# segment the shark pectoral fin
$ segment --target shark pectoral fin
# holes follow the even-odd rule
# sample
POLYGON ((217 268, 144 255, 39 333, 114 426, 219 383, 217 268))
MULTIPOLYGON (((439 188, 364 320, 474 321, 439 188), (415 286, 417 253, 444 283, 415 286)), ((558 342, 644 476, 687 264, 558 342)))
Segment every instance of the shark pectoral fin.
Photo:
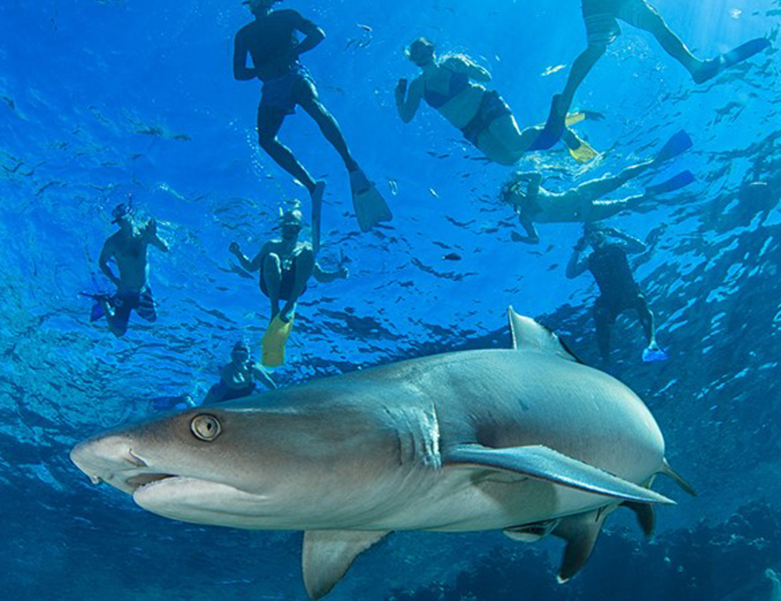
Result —
POLYGON ((559 583, 564 583, 573 577, 588 561, 593 551, 605 519, 610 512, 600 510, 594 511, 563 518, 560 523, 553 532, 554 536, 564 539, 567 543, 558 577, 559 583))
POLYGON ((506 529, 502 532, 509 538, 517 542, 532 543, 540 540, 552 532, 558 525, 561 520, 555 519, 506 529))
POLYGON ((608 497, 641 503, 675 504, 672 500, 651 490, 630 482, 544 446, 531 446, 496 449, 487 448, 479 445, 460 445, 450 449, 446 454, 445 463, 452 465, 469 465, 477 467, 510 471, 532 478, 608 497))
POLYGON ((341 531, 337 530, 329 531, 306 531, 304 535, 302 561, 302 568, 305 585, 308 595, 313 599, 320 599, 330 592, 333 588, 346 573, 357 556, 378 542, 390 532, 384 531, 341 531))
POLYGON ((626 507, 634 512, 644 535, 648 538, 652 537, 655 530, 656 518, 653 506, 647 504, 630 502, 627 502, 621 505, 626 507))
POLYGON ((566 346, 556 333, 530 318, 517 314, 511 305, 508 310, 509 323, 512 336, 514 350, 533 350, 558 356, 571 361, 582 363, 566 346))

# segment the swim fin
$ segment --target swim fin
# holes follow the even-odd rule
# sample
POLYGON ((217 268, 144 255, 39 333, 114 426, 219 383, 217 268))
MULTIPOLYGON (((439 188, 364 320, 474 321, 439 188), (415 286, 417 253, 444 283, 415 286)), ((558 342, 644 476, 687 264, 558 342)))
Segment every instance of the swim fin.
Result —
POLYGON ((373 227, 381 222, 392 221, 393 215, 386 202, 375 186, 366 176, 361 169, 355 169, 350 174, 350 181, 354 210, 362 232, 369 232, 373 227))
POLYGON ((646 187, 646 193, 652 195, 667 193, 679 190, 694 182, 696 179, 692 171, 686 170, 661 183, 646 187))
POLYGON ((93 323, 105 317, 106 313, 104 307, 103 302, 110 303, 111 301, 111 295, 98 293, 88 293, 82 292, 78 295, 91 299, 96 302, 91 309, 90 322, 93 323))
POLYGON ((694 146, 691 137, 683 130, 681 130, 672 135, 657 155, 656 161, 660 163, 670 160, 682 154, 694 146))
POLYGON ((642 356, 643 361, 646 363, 663 362, 668 360, 668 354, 662 349, 656 345, 652 345, 644 349, 642 356))
POLYGON ((262 339, 262 365, 269 367, 278 367, 284 364, 285 360, 285 349, 287 341, 292 331, 293 323, 293 318, 287 322, 282 321, 277 314, 269 325, 262 339))
POLYGON ((322 203, 326 185, 324 181, 317 181, 315 188, 311 195, 312 205, 312 238, 314 254, 317 255, 320 248, 321 238, 321 227, 322 203))
POLYGON ((570 154, 576 161, 582 164, 588 163, 598 157, 599 153, 585 141, 581 139, 572 132, 568 130, 566 131, 571 135, 571 139, 566 139, 568 136, 565 137, 565 141, 570 154))
POLYGON ((726 70, 764 50, 771 46, 770 41, 766 38, 757 38, 743 44, 732 50, 713 59, 707 60, 703 64, 693 75, 695 83, 700 84, 704 83, 726 70))

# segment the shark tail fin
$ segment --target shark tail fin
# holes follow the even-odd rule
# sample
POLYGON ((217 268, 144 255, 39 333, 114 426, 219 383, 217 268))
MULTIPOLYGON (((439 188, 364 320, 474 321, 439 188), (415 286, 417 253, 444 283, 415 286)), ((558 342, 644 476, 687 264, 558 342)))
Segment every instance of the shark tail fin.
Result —
POLYGON ((698 496, 696 489, 674 470, 673 470, 665 458, 662 469, 658 473, 669 477, 675 481, 685 492, 692 496, 698 496))

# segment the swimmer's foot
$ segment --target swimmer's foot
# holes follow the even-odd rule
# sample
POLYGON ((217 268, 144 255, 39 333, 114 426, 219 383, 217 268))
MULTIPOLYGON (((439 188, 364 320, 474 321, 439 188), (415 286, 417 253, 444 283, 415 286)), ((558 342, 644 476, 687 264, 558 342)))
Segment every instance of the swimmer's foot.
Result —
POLYGON ((644 351, 642 357, 643 361, 647 363, 658 362, 662 362, 668 360, 668 356, 666 352, 658 346, 658 344, 653 340, 644 351))
POLYGON ((716 58, 704 61, 702 64, 692 75, 693 80, 698 84, 704 83, 715 77, 724 71, 741 62, 770 47, 772 43, 766 38, 756 38, 716 58))

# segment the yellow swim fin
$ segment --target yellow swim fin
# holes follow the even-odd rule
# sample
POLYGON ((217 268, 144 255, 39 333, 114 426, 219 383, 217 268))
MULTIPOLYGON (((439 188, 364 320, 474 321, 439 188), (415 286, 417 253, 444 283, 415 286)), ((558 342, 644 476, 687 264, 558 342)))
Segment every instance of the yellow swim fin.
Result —
POLYGON ((288 322, 283 322, 277 314, 269 325, 262 339, 262 365, 269 367, 279 367, 285 363, 285 349, 287 341, 292 331, 293 323, 293 318, 288 322))
POLYGON ((574 112, 567 115, 565 119, 565 123, 566 127, 570 127, 587 119, 586 113, 582 112, 574 112))
POLYGON ((598 157, 599 153, 585 141, 574 135, 574 139, 571 144, 567 144, 568 149, 573 159, 582 164, 588 163, 598 157))

